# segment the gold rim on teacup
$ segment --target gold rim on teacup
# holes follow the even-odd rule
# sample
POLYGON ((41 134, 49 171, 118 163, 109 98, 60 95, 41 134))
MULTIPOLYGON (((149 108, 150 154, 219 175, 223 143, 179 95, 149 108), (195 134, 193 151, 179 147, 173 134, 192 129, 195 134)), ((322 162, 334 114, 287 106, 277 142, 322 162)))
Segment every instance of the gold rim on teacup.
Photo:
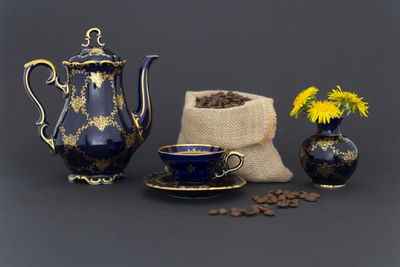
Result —
POLYGON ((210 155, 220 153, 224 153, 228 150, 225 147, 217 145, 205 144, 171 144, 173 145, 168 145, 158 148, 158 152, 163 154, 174 155, 179 155, 185 153, 185 157, 186 156, 191 156, 206 155, 210 155), (213 152, 207 151, 195 151, 198 153, 191 153, 189 154, 184 152, 188 152, 186 151, 172 152, 162 151, 161 150, 171 147, 184 147, 184 146, 188 147, 189 146, 195 146, 212 147, 219 148, 222 150, 213 152))

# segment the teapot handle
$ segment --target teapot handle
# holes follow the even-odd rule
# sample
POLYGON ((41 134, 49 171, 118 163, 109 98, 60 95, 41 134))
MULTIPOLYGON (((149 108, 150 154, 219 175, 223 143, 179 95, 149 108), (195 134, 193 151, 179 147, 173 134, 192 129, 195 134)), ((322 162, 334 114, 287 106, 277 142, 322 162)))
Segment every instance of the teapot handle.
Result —
POLYGON ((57 75, 55 67, 50 61, 42 59, 38 59, 29 62, 24 65, 24 70, 23 81, 25 89, 28 95, 35 104, 39 110, 40 116, 36 124, 38 128, 38 132, 40 137, 51 149, 53 155, 56 153, 55 148, 54 140, 53 136, 49 137, 45 134, 45 129, 48 125, 46 118, 46 114, 44 109, 42 105, 31 90, 30 83, 29 79, 31 70, 39 65, 43 65, 47 67, 50 72, 50 76, 46 82, 49 85, 54 85, 64 93, 64 98, 68 97, 69 91, 68 84, 61 84, 59 81, 59 76, 57 75))

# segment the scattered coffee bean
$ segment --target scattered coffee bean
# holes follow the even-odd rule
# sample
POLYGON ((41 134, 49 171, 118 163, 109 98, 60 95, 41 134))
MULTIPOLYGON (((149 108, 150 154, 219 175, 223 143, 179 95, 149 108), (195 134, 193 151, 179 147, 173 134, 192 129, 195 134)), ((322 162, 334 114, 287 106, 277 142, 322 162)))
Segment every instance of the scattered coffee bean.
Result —
POLYGON ((282 200, 280 201, 279 201, 276 203, 277 207, 281 208, 285 208, 288 207, 289 203, 286 201, 282 200))
POLYGON ((254 201, 257 202, 255 203, 261 204, 266 202, 267 201, 267 197, 265 196, 263 197, 261 197, 254 201))
POLYGON ((276 213, 272 210, 268 209, 264 211, 263 214, 267 216, 274 216, 275 214, 276 213))
MULTIPOLYGON (((253 201, 257 203, 252 205, 249 209, 240 208, 232 207, 229 212, 230 215, 234 217, 239 217, 244 215, 249 216, 253 216, 262 213, 266 216, 274 216, 275 212, 272 210, 270 205, 276 204, 277 208, 286 208, 288 207, 295 208, 299 206, 299 199, 303 199, 309 202, 315 202, 320 198, 320 194, 313 192, 309 193, 305 191, 295 191, 283 190, 279 189, 277 190, 271 190, 263 196, 256 195, 252 197, 253 201)), ((221 208, 217 210, 213 209, 209 211, 209 215, 218 215, 216 214, 224 215, 228 213, 227 209, 221 208)))
POLYGON ((245 213, 247 212, 247 209, 244 209, 242 208, 237 210, 244 214, 245 213))
POLYGON ((280 194, 278 197, 278 200, 286 200, 286 196, 284 194, 280 194))
POLYGON ((224 208, 222 208, 218 210, 218 214, 222 215, 226 215, 227 214, 227 210, 224 208))
POLYGON ((276 202, 277 201, 271 198, 267 198, 266 203, 269 204, 275 204, 276 202))
POLYGON ((293 208, 295 207, 298 207, 299 205, 299 201, 296 199, 292 199, 291 201, 290 199, 289 206, 293 208))
POLYGON ((314 195, 308 194, 304 197, 304 201, 305 200, 309 202, 313 202, 317 201, 317 197, 314 195))
POLYGON ((209 215, 217 215, 218 213, 218 211, 214 209, 212 209, 209 211, 209 215))
POLYGON ((258 208, 260 211, 270 210, 270 206, 267 204, 262 204, 264 205, 259 205, 258 208))
POLYGON ((300 193, 299 196, 300 199, 304 199, 307 195, 307 193, 300 193))
POLYGON ((230 215, 234 217, 238 217, 242 215, 242 213, 238 210, 231 210, 230 213, 230 215))
POLYGON ((312 195, 316 197, 316 198, 320 198, 320 194, 314 192, 310 192, 312 193, 309 193, 309 195, 312 195))
POLYGON ((293 191, 291 194, 297 198, 298 197, 300 193, 297 191, 293 191))
POLYGON ((290 193, 286 195, 286 198, 289 199, 295 199, 296 198, 294 194, 290 193))
POLYGON ((275 190, 275 195, 279 195, 283 193, 283 190, 278 189, 280 190, 275 190))
POLYGON ((252 216, 260 213, 259 209, 258 208, 256 209, 251 209, 247 211, 246 210, 246 214, 245 212, 246 216, 252 216))
POLYGON ((250 100, 250 99, 239 94, 231 92, 229 92, 226 94, 222 92, 218 92, 220 93, 214 93, 209 96, 197 97, 196 98, 196 103, 195 107, 200 108, 228 108, 240 106, 246 104, 244 103, 250 100))

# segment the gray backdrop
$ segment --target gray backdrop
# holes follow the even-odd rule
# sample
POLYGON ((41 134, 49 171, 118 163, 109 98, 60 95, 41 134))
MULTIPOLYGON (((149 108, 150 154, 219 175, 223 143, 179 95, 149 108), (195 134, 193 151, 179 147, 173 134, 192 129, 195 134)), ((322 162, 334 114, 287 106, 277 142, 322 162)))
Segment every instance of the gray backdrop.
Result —
MULTIPOLYGON (((339 0, 189 1, 3 1, 0 5, 1 60, 0 67, 1 152, 0 207, 0 266, 300 266, 399 266, 400 181, 397 172, 400 143, 398 137, 398 111, 400 71, 399 1, 362 0, 358 1, 339 0), (151 135, 133 157, 127 170, 128 178, 109 186, 92 186, 67 183, 68 171, 59 157, 52 157, 47 146, 39 140, 34 122, 38 119, 38 111, 25 93, 22 82, 23 64, 33 59, 44 58, 53 62, 64 81, 66 77, 62 62, 78 52, 86 31, 90 27, 101 27, 107 47, 129 61, 124 72, 124 85, 131 110, 136 107, 137 97, 136 81, 139 61, 145 54, 159 54, 160 58, 151 69, 150 84, 155 116, 151 135), (179 200, 146 188, 142 183, 142 176, 163 168, 155 150, 160 146, 176 142, 185 90, 193 90, 216 89, 240 90, 274 98, 278 119, 278 126, 275 144, 285 163, 295 174, 292 182, 285 184, 252 184, 241 190, 208 200, 179 200), (298 162, 298 148, 303 140, 315 132, 315 126, 303 119, 297 121, 288 117, 293 99, 299 91, 312 85, 320 87, 322 96, 337 85, 357 92, 372 104, 368 120, 353 116, 344 120, 342 129, 358 146, 360 153, 359 167, 345 189, 333 192, 322 192, 321 200, 315 204, 303 203, 298 209, 278 210, 275 218, 260 216, 251 218, 213 217, 206 215, 210 208, 248 207, 252 203, 249 197, 277 188, 315 190, 298 162)), ((32 86, 45 105, 51 127, 55 124, 64 101, 59 91, 44 84, 49 74, 45 67, 32 74, 32 86)))

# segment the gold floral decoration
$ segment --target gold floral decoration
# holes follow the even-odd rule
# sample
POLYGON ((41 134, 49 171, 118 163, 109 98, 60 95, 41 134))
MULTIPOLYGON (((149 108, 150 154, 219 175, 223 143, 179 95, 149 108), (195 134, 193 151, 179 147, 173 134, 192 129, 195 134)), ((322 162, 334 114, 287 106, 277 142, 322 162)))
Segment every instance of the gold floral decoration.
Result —
POLYGON ((120 95, 117 95, 116 100, 117 103, 116 103, 119 109, 122 110, 123 110, 124 104, 124 98, 122 94, 118 94, 120 95))
POLYGON ((340 154, 343 160, 347 162, 348 161, 352 162, 353 161, 355 160, 357 156, 355 151, 349 150, 345 152, 341 152, 337 153, 340 154))
POLYGON ((79 96, 81 97, 76 96, 78 97, 71 97, 71 99, 70 103, 75 112, 78 113, 81 108, 86 104, 86 100, 85 96, 79 96))
POLYGON ((188 165, 190 166, 186 167, 186 169, 189 173, 193 173, 194 172, 196 168, 192 165, 188 165))
POLYGON ((96 159, 95 162, 96 167, 101 171, 104 171, 111 163, 110 159, 96 159))
POLYGON ((101 87, 102 83, 106 80, 108 75, 106 73, 100 72, 92 72, 90 76, 91 81, 95 84, 97 88, 101 87))
POLYGON ((137 133, 133 132, 129 134, 126 134, 125 136, 125 140, 127 148, 129 148, 133 146, 136 140, 136 134, 137 133))
POLYGON ((72 147, 76 146, 78 140, 78 136, 76 136, 71 134, 69 135, 64 135, 62 136, 62 140, 64 144, 64 145, 68 146, 72 146, 72 147))
POLYGON ((106 127, 112 124, 113 121, 112 118, 108 117, 109 116, 104 116, 100 115, 100 116, 93 117, 92 121, 88 123, 91 124, 92 124, 97 127, 100 131, 104 131, 105 127, 106 127))

